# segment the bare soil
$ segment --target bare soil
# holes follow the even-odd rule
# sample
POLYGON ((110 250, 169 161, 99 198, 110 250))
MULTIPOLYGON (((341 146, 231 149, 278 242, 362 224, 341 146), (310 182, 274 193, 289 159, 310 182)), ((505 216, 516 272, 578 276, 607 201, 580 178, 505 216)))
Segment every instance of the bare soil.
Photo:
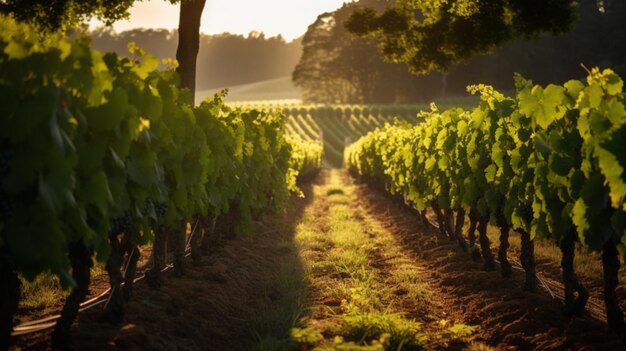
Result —
MULTIPOLYGON (((176 279, 171 272, 166 273, 165 285, 159 290, 150 290, 144 281, 137 284, 132 301, 128 305, 125 321, 117 326, 98 322, 101 310, 93 309, 80 315, 73 328, 72 348, 76 350, 254 350, 255 337, 250 330, 252 321, 258 319, 268 302, 279 304, 286 294, 277 287, 268 285, 283 262, 303 260, 322 260, 324 251, 299 252, 294 244, 293 237, 305 207, 315 206, 320 216, 319 226, 329 226, 326 218, 328 205, 312 195, 311 187, 306 187, 306 199, 293 198, 286 214, 273 216, 258 224, 256 236, 228 241, 204 258, 201 265, 194 268, 189 260, 187 275, 176 279)), ((427 320, 435 315, 477 327, 475 340, 499 350, 625 350, 621 339, 608 333, 604 322, 589 316, 568 321, 561 314, 561 302, 542 290, 536 293, 523 292, 523 273, 515 271, 511 278, 502 278, 498 271, 487 272, 482 269, 482 263, 473 261, 470 255, 459 250, 456 244, 439 236, 434 228, 421 226, 413 212, 381 192, 364 185, 356 185, 356 206, 363 213, 374 218, 392 232, 401 251, 412 258, 422 269, 416 271, 432 290, 428 310, 407 299, 405 291, 398 290, 392 304, 400 306, 412 318, 427 320)), ((15 349, 44 350, 48 348, 50 333, 45 332, 17 339, 15 349)), ((370 268, 383 278, 391 268, 383 252, 373 252, 370 268)), ((336 310, 342 301, 325 300, 318 287, 312 284, 308 293, 309 300, 336 310)), ((558 284, 559 269, 542 262, 539 272, 558 284)), ((352 186, 352 180, 345 172, 342 177, 343 186, 352 186)), ((323 173, 311 186, 320 185, 328 180, 323 173)), ((597 282, 592 282, 594 298, 599 299, 597 282)), ((104 283, 99 280, 92 289, 99 290, 104 283)))
MULTIPOLYGON (((415 254, 415 259, 426 264, 429 268, 428 272, 433 286, 439 289, 439 293, 435 294, 450 313, 468 324, 480 326, 478 339, 500 350, 624 350, 625 346, 617 335, 609 334, 605 323, 588 315, 572 320, 566 320, 562 313, 562 303, 543 290, 536 293, 522 292, 524 280, 523 272, 514 271, 512 278, 502 278, 499 271, 484 271, 482 262, 473 261, 468 253, 462 252, 456 243, 440 236, 435 228, 421 226, 412 210, 386 196, 381 191, 360 185, 360 201, 371 213, 375 214, 391 228, 401 243, 415 254)), ((558 285, 559 268, 542 261, 538 271, 540 275, 558 285)), ((588 282, 596 304, 601 304, 599 290, 601 276, 600 281, 588 282)))

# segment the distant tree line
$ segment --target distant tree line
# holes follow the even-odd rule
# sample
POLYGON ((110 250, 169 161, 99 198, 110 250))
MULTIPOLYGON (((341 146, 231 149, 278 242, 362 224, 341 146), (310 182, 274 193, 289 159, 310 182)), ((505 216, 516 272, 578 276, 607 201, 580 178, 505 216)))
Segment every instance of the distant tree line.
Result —
MULTIPOLYGON (((282 36, 268 37, 259 32, 252 32, 246 36, 226 33, 217 35, 200 34, 200 46, 197 62, 197 75, 196 80, 197 90, 212 89, 290 76, 301 55, 301 38, 288 43, 282 36)), ((103 27, 90 32, 93 48, 104 51, 114 51, 123 55, 128 55, 127 44, 134 41, 148 52, 160 58, 175 58, 178 39, 178 34, 177 30, 155 29, 136 29, 117 33, 108 27, 103 27)))
POLYGON ((622 77, 626 75, 626 2, 615 0, 611 1, 585 0, 578 1, 575 20, 570 31, 560 35, 543 34, 533 39, 514 39, 487 55, 475 56, 463 63, 449 66, 447 72, 435 72, 417 76, 410 74, 406 63, 386 63, 380 52, 387 56, 385 44, 372 36, 356 37, 344 27, 355 9, 371 8, 380 14, 396 1, 374 0, 362 0, 358 2, 346 4, 336 11, 322 14, 309 28, 303 39, 303 55, 292 76, 294 83, 303 88, 305 101, 314 102, 375 103, 402 102, 420 102, 443 96, 464 94, 466 85, 480 83, 491 84, 501 90, 513 89, 513 73, 517 72, 537 83, 561 83, 573 77, 583 77, 587 74, 580 65, 614 68, 622 77))

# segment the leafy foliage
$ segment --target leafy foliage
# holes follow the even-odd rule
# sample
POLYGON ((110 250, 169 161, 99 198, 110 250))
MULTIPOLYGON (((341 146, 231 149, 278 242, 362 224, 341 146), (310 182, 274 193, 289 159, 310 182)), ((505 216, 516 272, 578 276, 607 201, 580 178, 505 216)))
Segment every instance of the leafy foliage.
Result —
POLYGON ((110 24, 118 20, 127 18, 129 14, 128 11, 136 0, 114 0, 76 1, 54 0, 5 0, 0 3, 0 13, 13 15, 17 20, 29 22, 47 31, 55 31, 61 29, 68 29, 94 17, 110 24))
POLYGON ((347 3, 335 11, 321 14, 309 27, 302 41, 302 55, 292 75, 293 83, 302 88, 305 101, 315 103, 373 103, 407 101, 411 99, 416 78, 407 73, 406 66, 385 62, 377 52, 377 40, 370 38, 357 38, 345 29, 345 22, 356 9, 366 6, 382 10, 388 2, 383 0, 362 0, 357 2, 347 3))
POLYGON ((94 249, 99 260, 105 260, 110 250, 109 231, 123 231, 134 246, 152 241, 152 227, 161 225, 172 226, 189 221, 195 216, 212 216, 238 210, 239 232, 250 231, 253 217, 282 208, 290 190, 296 190, 295 177, 319 166, 321 148, 311 148, 293 139, 288 140, 284 132, 285 117, 279 114, 226 107, 220 94, 194 108, 187 90, 179 90, 177 74, 173 71, 157 71, 158 61, 135 47, 135 54, 142 62, 92 50, 85 39, 71 40, 55 33, 41 42, 31 27, 0 17, 0 169, 1 214, 0 223, 0 248, 27 278, 32 279, 41 272, 51 271, 59 275, 65 284, 71 284, 67 254, 68 244, 79 241, 94 249))
POLYGON ((346 162, 352 170, 384 183, 391 192, 401 194, 421 210, 435 203, 444 209, 475 209, 483 216, 489 216, 493 222, 506 221, 510 226, 530 232, 535 236, 559 241, 568 238, 574 228, 581 243, 590 250, 599 251, 612 239, 626 256, 626 202, 624 187, 626 176, 622 144, 626 114, 622 79, 609 69, 602 71, 596 68, 588 72, 587 85, 575 79, 562 85, 536 86, 520 77, 516 77, 517 93, 515 98, 507 97, 488 86, 469 86, 470 91, 482 95, 479 105, 474 110, 450 109, 441 113, 434 105, 429 112, 424 112, 425 122, 414 127, 405 124, 387 125, 367 135, 346 149, 346 162))
POLYGON ((443 71, 452 64, 465 61, 472 56, 493 51, 495 47, 515 38, 537 37, 541 32, 562 33, 569 29, 575 17, 575 0, 525 1, 506 1, 500 0, 486 1, 464 0, 442 1, 398 0, 381 13, 371 8, 360 9, 354 12, 346 24, 349 31, 362 36, 372 36, 382 40, 381 50, 385 57, 394 62, 406 62, 414 73, 424 74, 434 70, 443 71))

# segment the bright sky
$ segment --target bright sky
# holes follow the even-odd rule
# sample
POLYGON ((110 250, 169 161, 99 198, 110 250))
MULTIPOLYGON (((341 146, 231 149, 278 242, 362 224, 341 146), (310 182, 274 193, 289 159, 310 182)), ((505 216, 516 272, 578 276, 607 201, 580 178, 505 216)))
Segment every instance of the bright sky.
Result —
MULTIPOLYGON (((274 36, 280 34, 287 40, 291 40, 305 33, 309 24, 314 22, 319 14, 339 8, 346 0, 207 0, 202 19, 201 32, 208 34, 216 34, 227 32, 246 35, 252 31, 262 31, 268 36, 274 36)), ((172 5, 164 0, 137 1, 135 6, 131 9, 131 15, 129 20, 116 22, 113 26, 117 32, 140 27, 149 28, 163 28, 172 29, 178 27, 179 5, 172 5)), ((97 22, 93 21, 91 26, 98 26, 97 22)))

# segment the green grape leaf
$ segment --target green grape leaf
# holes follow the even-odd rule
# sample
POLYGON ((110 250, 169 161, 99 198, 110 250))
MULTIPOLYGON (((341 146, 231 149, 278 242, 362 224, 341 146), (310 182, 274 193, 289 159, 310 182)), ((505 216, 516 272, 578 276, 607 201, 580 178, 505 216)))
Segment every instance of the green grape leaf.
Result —
POLYGON ((591 110, 588 116, 589 121, 589 125, 594 134, 597 135, 603 134, 611 128, 611 124, 607 117, 601 113, 597 110, 591 110))
POLYGON ((87 183, 81 190, 81 197, 84 202, 95 204, 102 213, 106 213, 109 204, 112 203, 113 199, 111 192, 109 188, 107 176, 104 172, 98 172, 93 174, 87 183))
POLYGON ((548 160, 550 170, 556 174, 563 177, 567 176, 574 165, 574 161, 570 156, 554 153, 550 154, 549 161, 548 160))
POLYGON ((608 109, 607 113, 607 117, 613 125, 620 125, 626 123, 626 110, 623 102, 616 99, 610 100, 608 109))
POLYGON ((518 137, 520 140, 520 141, 525 143, 526 142, 530 140, 531 134, 529 130, 525 128, 519 128, 518 131, 518 137))
POLYGON ((131 148, 130 155, 126 162, 127 171, 130 179, 144 188, 148 188, 157 181, 160 177, 158 177, 156 171, 157 171, 155 155, 150 149, 142 146, 136 145, 136 147, 131 148))
POLYGON ((580 197, 580 193, 585 182, 585 178, 584 173, 580 170, 574 170, 571 175, 569 179, 569 186, 568 188, 570 197, 576 199, 580 197))
POLYGON ((587 94, 589 98, 589 101, 590 107, 594 109, 600 107, 600 105, 604 96, 604 92, 600 86, 601 85, 595 84, 591 84, 587 89, 587 94))
POLYGON ((618 208, 623 206, 626 195, 626 174, 624 171, 626 167, 626 154, 623 143, 626 137, 626 125, 622 125, 620 128, 612 132, 609 137, 602 141, 595 151, 600 169, 606 178, 610 189, 611 200, 614 207, 618 208))
POLYGON ((589 179, 585 182, 581 190, 581 197, 584 201, 587 206, 595 211, 600 211, 605 208, 608 195, 605 188, 604 183, 604 177, 597 173, 591 175, 589 179))
POLYGON ((545 156, 549 155, 552 151, 552 150, 548 144, 545 140, 546 140, 545 136, 538 134, 537 134, 534 141, 535 149, 545 156))
POLYGON ((128 97, 125 91, 120 88, 116 88, 111 95, 108 102, 100 106, 91 108, 86 110, 85 113, 90 128, 97 132, 111 131, 116 128, 125 117, 125 113, 128 107, 128 97))
POLYGON ((495 165, 494 164, 490 164, 485 170, 485 176, 486 180, 490 183, 493 183, 495 179, 497 169, 495 165))
POLYGON ((603 73, 606 78, 605 86, 607 93, 614 96, 620 94, 623 90, 623 80, 616 74, 611 70, 606 69, 603 73))
POLYGON ((537 87, 532 89, 532 90, 528 88, 521 90, 518 94, 519 108, 520 112, 526 116, 531 117, 539 105, 539 100, 535 93, 538 90, 543 90, 539 87, 537 87))
POLYGON ((566 109, 562 105, 565 95, 565 88, 551 84, 544 89, 539 86, 535 86, 531 91, 525 90, 521 91, 518 95, 520 111, 526 116, 534 118, 536 122, 541 128, 546 129, 552 122, 561 118, 565 115, 566 109))
POLYGON ((586 87, 583 83, 578 80, 570 80, 564 84, 565 90, 566 88, 567 93, 572 99, 575 103, 578 98, 579 93, 586 87))

